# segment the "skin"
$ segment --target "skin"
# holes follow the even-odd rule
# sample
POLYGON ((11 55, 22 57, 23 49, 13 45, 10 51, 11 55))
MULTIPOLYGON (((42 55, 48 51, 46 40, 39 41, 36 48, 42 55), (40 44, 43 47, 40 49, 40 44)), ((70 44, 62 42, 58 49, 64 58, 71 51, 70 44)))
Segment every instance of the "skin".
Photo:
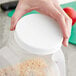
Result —
POLYGON ((63 10, 60 6, 58 1, 56 0, 19 0, 18 4, 16 8, 16 10, 14 14, 11 19, 11 25, 10 30, 13 31, 15 30, 16 26, 17 23, 20 18, 25 14, 33 10, 35 10, 43 14, 47 15, 51 17, 58 22, 62 31, 63 35, 63 44, 66 48, 68 45, 68 41, 71 33, 72 21, 70 18, 63 10))

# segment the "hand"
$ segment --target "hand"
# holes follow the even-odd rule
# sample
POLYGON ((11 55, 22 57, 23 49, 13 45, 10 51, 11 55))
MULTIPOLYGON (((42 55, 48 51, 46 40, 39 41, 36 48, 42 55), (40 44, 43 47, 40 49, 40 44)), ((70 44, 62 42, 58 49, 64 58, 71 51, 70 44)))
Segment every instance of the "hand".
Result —
POLYGON ((72 24, 72 21, 63 10, 58 3, 58 1, 56 0, 19 0, 19 2, 16 8, 14 15, 12 16, 11 23, 11 29, 10 27, 11 31, 15 30, 16 25, 19 19, 25 14, 33 10, 35 10, 39 12, 49 16, 56 20, 59 24, 63 34, 63 45, 67 47, 68 45, 68 41, 70 36, 72 24))

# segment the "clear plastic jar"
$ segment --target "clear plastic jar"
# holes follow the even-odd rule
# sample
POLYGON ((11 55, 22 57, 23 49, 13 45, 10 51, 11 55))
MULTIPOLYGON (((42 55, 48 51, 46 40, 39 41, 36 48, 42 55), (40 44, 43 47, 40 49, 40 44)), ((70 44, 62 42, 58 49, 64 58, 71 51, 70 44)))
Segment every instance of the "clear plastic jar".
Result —
POLYGON ((49 75, 54 76, 60 76, 60 73, 58 68, 55 62, 53 61, 52 56, 53 55, 46 55, 40 56, 42 55, 37 55, 29 53, 26 51, 26 52, 21 48, 19 47, 17 43, 16 43, 14 39, 13 32, 11 32, 9 38, 9 40, 7 44, 4 48, 1 49, 0 56, 1 60, 0 58, 0 76, 51 76, 49 75))
POLYGON ((57 23, 53 20, 43 15, 38 15, 40 14, 36 15, 37 14, 33 15, 30 15, 23 18, 19 21, 17 25, 16 30, 15 32, 10 32, 9 38, 7 43, 5 47, 1 49, 0 54, 0 76, 65 76, 65 63, 64 56, 61 49, 62 37, 61 33, 58 27, 57 28, 57 23), (25 40, 29 43, 29 39, 32 45, 33 44, 32 48, 31 49, 31 45, 26 46, 25 40), (25 20, 26 21, 27 29, 25 26, 25 20), (24 39, 24 42, 21 42, 21 40, 22 40, 24 39), (27 35, 27 39, 24 38, 26 38, 26 34, 27 35), (22 37, 23 39, 19 39, 22 37), (27 31, 28 33, 28 34, 26 33, 27 31), (30 25, 29 23, 30 20, 30 25), (40 26, 39 24, 40 22, 40 26), (17 33, 17 37, 16 35, 17 33), (31 26, 28 26, 29 25, 31 26))

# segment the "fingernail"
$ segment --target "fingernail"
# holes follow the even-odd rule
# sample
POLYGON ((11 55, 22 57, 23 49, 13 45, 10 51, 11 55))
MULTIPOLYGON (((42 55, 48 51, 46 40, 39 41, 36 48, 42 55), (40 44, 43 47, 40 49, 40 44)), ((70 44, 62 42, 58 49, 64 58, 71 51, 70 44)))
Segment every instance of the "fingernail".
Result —
POLYGON ((15 26, 13 27, 12 25, 10 28, 11 31, 15 30, 15 26))
POLYGON ((13 31, 13 27, 10 27, 10 30, 13 31))
POLYGON ((14 29, 14 27, 10 27, 10 30, 13 31, 14 29))

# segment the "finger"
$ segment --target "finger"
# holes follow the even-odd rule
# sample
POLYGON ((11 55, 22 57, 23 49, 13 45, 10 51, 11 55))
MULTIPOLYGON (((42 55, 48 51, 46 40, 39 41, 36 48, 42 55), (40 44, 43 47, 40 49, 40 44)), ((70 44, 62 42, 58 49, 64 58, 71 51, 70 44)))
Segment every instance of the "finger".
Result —
POLYGON ((65 47, 69 46, 68 45, 68 38, 67 40, 64 36, 63 42, 62 42, 65 47))
MULTIPOLYGON (((62 13, 65 18, 65 21, 69 31, 70 32, 71 32, 72 24, 72 20, 64 11, 60 6, 59 4, 55 4, 55 6, 61 13, 61 15, 62 13)), ((69 32, 69 37, 70 35, 70 34, 69 32)))
MULTIPOLYGON (((72 20, 64 11, 59 5, 60 4, 55 4, 55 6, 61 13, 61 15, 62 13, 65 18, 66 25, 68 32, 69 37, 70 37, 71 33, 72 24, 72 20)), ((65 37, 64 37, 63 43, 65 46, 68 42, 66 41, 70 39, 68 38, 69 39, 65 39, 65 37), (66 43, 65 44, 65 42, 66 42, 66 43)))
POLYGON ((68 43, 71 33, 72 24, 72 20, 70 20, 66 18, 67 19, 65 19, 68 30, 68 34, 69 36, 67 40, 64 36, 63 45, 65 45, 67 48, 68 43))
POLYGON ((61 13, 58 9, 54 7, 51 11, 53 15, 59 24, 63 34, 64 41, 65 41, 63 45, 65 46, 68 45, 67 41, 69 37, 68 32, 68 28, 66 24, 65 17, 64 17, 62 13, 61 15, 61 13), (65 42, 66 42, 66 43, 65 44, 65 42))
POLYGON ((63 17, 59 19, 58 18, 58 23, 59 23, 62 30, 64 40, 63 41, 64 45, 63 43, 64 46, 68 46, 68 41, 67 41, 69 38, 69 31, 65 21, 65 18, 63 17))
POLYGON ((11 31, 15 30, 16 25, 19 19, 26 13, 32 10, 28 8, 30 7, 25 6, 25 8, 22 7, 20 3, 19 3, 16 9, 14 14, 11 19, 11 25, 10 29, 11 31))

